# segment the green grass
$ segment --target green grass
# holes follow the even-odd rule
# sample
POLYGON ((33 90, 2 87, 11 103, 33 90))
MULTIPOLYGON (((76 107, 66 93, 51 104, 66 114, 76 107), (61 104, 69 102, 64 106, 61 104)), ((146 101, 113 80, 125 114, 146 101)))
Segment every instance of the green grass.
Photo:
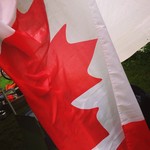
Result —
POLYGON ((8 80, 1 76, 0 79, 0 88, 6 89, 5 88, 5 87, 7 84, 11 84, 13 81, 12 80, 8 80))
POLYGON ((150 43, 147 44, 147 45, 140 50, 138 51, 131 57, 124 62, 122 64, 126 73, 127 76, 130 83, 138 86, 144 90, 146 92, 150 93, 150 43))

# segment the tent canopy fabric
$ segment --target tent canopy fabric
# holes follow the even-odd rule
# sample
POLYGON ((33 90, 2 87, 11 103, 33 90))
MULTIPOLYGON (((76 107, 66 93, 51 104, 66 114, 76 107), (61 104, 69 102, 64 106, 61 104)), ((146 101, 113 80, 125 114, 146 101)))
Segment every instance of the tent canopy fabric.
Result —
POLYGON ((148 0, 129 0, 123 1, 125 0, 96 0, 98 6, 105 23, 108 31, 110 35, 112 41, 121 61, 125 60, 150 41, 150 15, 149 17, 150 9, 150 1, 148 0))

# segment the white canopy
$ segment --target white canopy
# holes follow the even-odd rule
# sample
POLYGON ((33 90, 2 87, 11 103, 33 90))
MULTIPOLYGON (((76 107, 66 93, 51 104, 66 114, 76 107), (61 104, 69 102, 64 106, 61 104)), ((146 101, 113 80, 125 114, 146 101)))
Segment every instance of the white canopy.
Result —
POLYGON ((96 0, 100 11, 106 25, 111 38, 118 54, 121 61, 123 61, 128 58, 138 50, 150 41, 150 0, 96 0))

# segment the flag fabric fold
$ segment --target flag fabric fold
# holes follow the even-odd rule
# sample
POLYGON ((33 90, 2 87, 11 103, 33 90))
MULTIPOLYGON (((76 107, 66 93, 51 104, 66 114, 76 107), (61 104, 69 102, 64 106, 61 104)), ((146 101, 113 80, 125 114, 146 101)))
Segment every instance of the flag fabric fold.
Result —
MULTIPOLYGON (((129 150, 148 150, 150 145, 149 131, 135 97, 131 89, 114 48, 102 18, 97 3, 93 0, 85 0, 81 1, 65 0, 54 1, 48 0, 34 0, 24 1, 14 4, 17 4, 12 8, 16 8, 13 18, 15 18, 13 23, 4 23, 4 28, 8 28, 13 32, 6 32, 4 37, 0 30, 1 44, 0 65, 6 72, 16 83, 24 94, 29 105, 37 117, 39 121, 50 137, 60 150, 104 150, 108 149, 129 150)), ((0 6, 7 7, 11 0, 7 0, 7 5, 0 1, 0 6)), ((0 18, 2 22, 4 21, 0 18)))

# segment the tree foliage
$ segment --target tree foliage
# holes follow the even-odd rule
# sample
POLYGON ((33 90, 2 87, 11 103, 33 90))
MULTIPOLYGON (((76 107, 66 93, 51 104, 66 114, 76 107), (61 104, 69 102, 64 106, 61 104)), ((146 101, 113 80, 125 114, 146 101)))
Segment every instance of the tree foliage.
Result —
POLYGON ((132 56, 128 59, 122 63, 124 69, 128 78, 130 83, 138 86, 145 90, 145 91, 150 93, 150 43, 147 44, 138 51, 132 56))

